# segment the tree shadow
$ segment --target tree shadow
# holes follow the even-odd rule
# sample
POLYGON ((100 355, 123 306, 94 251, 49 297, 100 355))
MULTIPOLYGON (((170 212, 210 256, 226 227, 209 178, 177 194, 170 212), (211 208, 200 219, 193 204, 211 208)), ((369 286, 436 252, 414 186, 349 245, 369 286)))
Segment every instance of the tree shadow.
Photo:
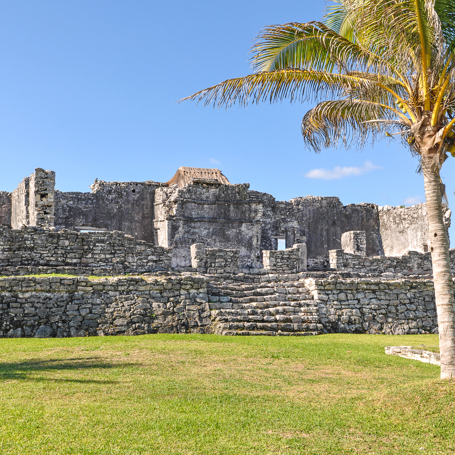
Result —
POLYGON ((9 362, 11 363, 0 362, 0 381, 14 379, 18 380, 41 381, 60 382, 112 384, 119 381, 105 380, 83 379, 70 378, 66 379, 37 376, 33 375, 40 372, 59 371, 77 371, 95 369, 111 369, 119 367, 132 366, 138 366, 137 364, 129 363, 119 363, 107 362, 97 357, 90 357, 86 358, 55 359, 39 360, 34 360, 19 362, 9 362))

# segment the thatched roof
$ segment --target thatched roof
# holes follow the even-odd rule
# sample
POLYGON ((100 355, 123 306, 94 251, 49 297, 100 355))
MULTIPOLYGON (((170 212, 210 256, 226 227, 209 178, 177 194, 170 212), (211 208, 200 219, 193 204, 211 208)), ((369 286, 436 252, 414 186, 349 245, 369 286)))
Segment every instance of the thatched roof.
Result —
POLYGON ((169 186, 176 185, 180 188, 188 184, 197 183, 213 183, 230 184, 227 178, 223 175, 221 171, 217 169, 196 168, 190 167, 180 167, 177 171, 175 175, 166 183, 169 186))

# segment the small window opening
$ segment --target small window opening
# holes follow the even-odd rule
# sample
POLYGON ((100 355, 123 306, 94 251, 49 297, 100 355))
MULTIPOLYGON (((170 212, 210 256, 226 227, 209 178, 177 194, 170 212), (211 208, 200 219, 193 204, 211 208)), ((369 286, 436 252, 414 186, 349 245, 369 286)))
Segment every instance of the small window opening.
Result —
POLYGON ((277 250, 285 250, 286 248, 286 243, 284 238, 280 238, 278 239, 277 240, 277 250))
POLYGON ((137 191, 134 189, 132 189, 132 193, 135 193, 137 191))

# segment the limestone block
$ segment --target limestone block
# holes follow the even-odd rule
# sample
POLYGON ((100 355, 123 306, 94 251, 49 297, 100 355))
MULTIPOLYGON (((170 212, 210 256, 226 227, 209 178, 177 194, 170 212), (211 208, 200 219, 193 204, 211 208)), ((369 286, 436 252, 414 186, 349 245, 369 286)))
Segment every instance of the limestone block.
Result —
POLYGON ((342 234, 341 239, 341 245, 344 252, 364 257, 366 256, 366 231, 349 231, 342 234))

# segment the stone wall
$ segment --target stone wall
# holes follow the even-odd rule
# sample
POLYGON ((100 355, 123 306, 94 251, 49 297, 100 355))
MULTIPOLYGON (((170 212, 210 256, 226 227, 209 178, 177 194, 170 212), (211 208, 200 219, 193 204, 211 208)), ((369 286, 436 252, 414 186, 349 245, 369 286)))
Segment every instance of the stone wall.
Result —
POLYGON ((77 227, 90 227, 112 231, 119 230, 139 240, 143 240, 155 244, 155 234, 153 225, 154 211, 155 189, 162 184, 154 182, 107 182, 96 180, 91 187, 92 193, 64 192, 56 191, 55 216, 55 229, 73 229, 77 227))
POLYGON ((199 272, 213 274, 239 272, 239 261, 240 251, 237 249, 228 249, 206 248, 201 244, 193 244, 191 247, 191 266, 199 272))
POLYGON ((130 277, 115 278, 93 281, 83 278, 62 278, 56 277, 40 278, 26 277, 0 278, 0 337, 59 337, 97 335, 135 335, 149 333, 205 333, 210 330, 210 316, 205 278, 195 276, 165 276, 145 279, 130 277))
POLYGON ((155 228, 157 232, 158 245, 166 247, 172 247, 174 251, 173 262, 174 267, 191 267, 191 261, 190 248, 192 244, 201 243, 210 248, 235 249, 240 249, 240 267, 260 267, 260 250, 262 219, 262 206, 260 197, 254 192, 248 191, 249 184, 229 185, 200 183, 184 187, 158 188, 155 193, 155 228))
POLYGON ((265 269, 273 273, 298 273, 307 270, 307 250, 306 243, 299 244, 295 244, 292 248, 288 248, 284 250, 267 250, 263 251, 263 264, 265 269))
POLYGON ((19 230, 14 230, 3 227, 0 231, 0 274, 3 269, 22 266, 49 267, 72 267, 87 268, 93 273, 97 268, 111 270, 111 274, 132 273, 139 273, 170 268, 172 251, 161 247, 156 247, 143 241, 138 241, 120 232, 95 232, 79 233, 65 230, 57 232, 30 227, 19 230))
POLYGON ((192 273, 173 274, 163 272, 145 277, 121 277, 94 280, 66 277, 22 277, 0 278, 0 337, 15 336, 69 336, 135 334, 163 332, 180 333, 192 332, 231 335, 243 335, 302 336, 323 333, 372 333, 397 334, 438 333, 433 284, 430 280, 399 280, 352 278, 336 275, 328 277, 324 274, 268 274, 263 271, 256 274, 234 274, 198 276, 192 273))
POLYGON ((379 213, 380 235, 385 256, 397 256, 402 255, 411 250, 423 253, 429 251, 428 244, 428 229, 426 203, 422 203, 411 207, 391 207, 389 206, 379 207, 379 213))
POLYGON ((55 172, 37 168, 34 173, 30 176, 29 183, 29 226, 33 226, 45 228, 54 227, 54 202, 55 180, 55 172))
POLYGON ((11 222, 11 227, 14 229, 20 229, 24 226, 29 226, 29 182, 30 178, 26 176, 20 183, 16 189, 12 192, 11 201, 12 205, 11 222))
MULTIPOLYGON (((37 168, 35 173, 23 180, 11 196, 11 227, 18 229, 25 225, 75 230, 100 229, 111 231, 117 230, 152 244, 174 249, 174 267, 191 267, 190 246, 194 243, 202 243, 209 248, 240 249, 240 267, 245 268, 261 267, 263 250, 277 250, 277 239, 286 239, 286 249, 303 242, 306 237, 309 269, 323 270, 329 267, 329 250, 341 248, 341 235, 347 231, 365 231, 366 256, 396 255, 411 250, 426 251, 428 234, 425 204, 410 208, 387 207, 381 208, 374 204, 352 204, 344 206, 337 197, 301 197, 285 201, 278 201, 270 194, 250 190, 248 184, 228 185, 202 179, 183 182, 180 187, 152 181, 140 182, 108 182, 96 180, 88 193, 54 191, 54 172, 37 168)), ((0 196, 0 222, 8 224, 8 196, 0 196)), ((212 170, 198 169, 203 174, 212 170)))
POLYGON ((6 226, 11 227, 11 193, 3 191, 0 191, 0 226, 6 226))
POLYGON ((14 229, 19 229, 23 226, 34 226, 50 228, 54 226, 54 199, 55 173, 52 171, 46 171, 40 168, 36 168, 34 173, 30 177, 26 177, 13 192, 11 198, 11 227, 14 229))
POLYGON ((369 279, 320 279, 308 278, 305 283, 315 299, 319 301, 319 308, 320 320, 327 332, 340 333, 363 333, 404 334, 437 333, 437 323, 433 283, 429 280, 391 280, 369 279))
POLYGON ((315 270, 328 268, 329 263, 328 250, 341 248, 341 236, 345 231, 361 230, 366 232, 366 241, 367 255, 374 255, 383 254, 379 234, 379 227, 378 206, 374 204, 352 204, 344 206, 337 197, 318 197, 310 196, 292 199, 288 202, 276 201, 268 195, 263 196, 264 211, 261 247, 266 250, 277 250, 276 237, 286 238, 286 248, 292 247, 296 243, 301 243, 303 238, 306 238, 309 268, 315 270))
MULTIPOLYGON (((423 254, 416 251, 410 251, 406 254, 402 256, 391 256, 364 257, 357 255, 347 253, 342 250, 330 250, 330 268, 340 271, 365 273, 376 274, 389 273, 407 275, 432 275, 431 253, 427 253, 423 254)), ((455 275, 455 249, 451 249, 450 254, 452 270, 453 275, 455 275)))

